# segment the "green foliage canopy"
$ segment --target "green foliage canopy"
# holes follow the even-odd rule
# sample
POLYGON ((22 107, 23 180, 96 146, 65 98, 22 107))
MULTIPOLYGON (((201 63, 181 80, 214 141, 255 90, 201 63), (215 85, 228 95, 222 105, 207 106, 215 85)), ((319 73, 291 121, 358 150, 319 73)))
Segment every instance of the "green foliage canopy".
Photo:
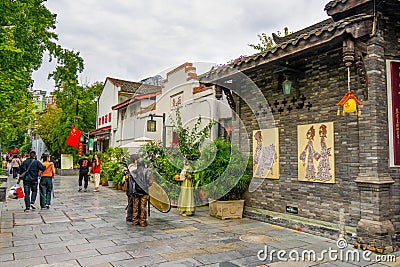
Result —
MULTIPOLYGON (((83 60, 78 53, 63 48, 57 44, 58 35, 54 32, 56 25, 56 15, 51 13, 44 5, 45 0, 3 0, 0 5, 0 94, 0 144, 5 148, 9 147, 12 141, 18 139, 16 137, 31 127, 35 118, 33 99, 29 91, 33 84, 32 73, 41 66, 44 53, 50 54, 50 60, 57 59, 58 66, 50 76, 55 79, 57 87, 61 90, 66 89, 65 94, 70 94, 74 92, 71 88, 77 89, 77 72, 83 72, 83 60)), ((69 99, 60 97, 60 102, 62 110, 70 104, 69 99)))

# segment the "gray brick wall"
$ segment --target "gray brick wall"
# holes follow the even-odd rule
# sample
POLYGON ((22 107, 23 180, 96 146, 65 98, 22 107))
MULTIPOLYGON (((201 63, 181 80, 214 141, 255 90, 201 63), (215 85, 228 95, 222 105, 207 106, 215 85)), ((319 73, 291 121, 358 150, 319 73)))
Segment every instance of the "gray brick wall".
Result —
MULTIPOLYGON (((246 205, 278 212, 285 213, 286 205, 299 207, 299 216, 314 219, 330 222, 337 222, 339 218, 339 209, 344 208, 346 216, 346 223, 355 227, 360 217, 358 188, 355 181, 359 171, 358 166, 358 157, 359 149, 358 142, 359 134, 358 130, 359 118, 353 115, 344 117, 336 115, 337 111, 336 104, 347 90, 347 73, 341 58, 341 48, 333 51, 325 52, 313 57, 309 57, 303 66, 305 71, 298 78, 294 86, 298 88, 299 93, 306 97, 306 105, 309 101, 312 105, 311 109, 306 108, 274 113, 275 122, 280 131, 280 180, 265 179, 261 187, 253 193, 246 194, 246 205), (328 184, 299 182, 297 178, 298 155, 297 140, 297 125, 334 121, 336 184, 328 184)), ((278 87, 277 80, 272 71, 266 69, 262 76, 259 72, 248 76, 258 85, 271 106, 275 101, 282 102, 285 97, 288 101, 295 95, 295 91, 286 98, 278 87)), ((249 135, 242 134, 240 138, 248 138, 252 141, 252 131, 259 128, 253 113, 245 103, 241 101, 239 111, 241 118, 246 118, 244 121, 249 135)), ((352 89, 360 88, 355 69, 352 67, 352 89)), ((356 95, 361 96, 361 91, 356 95)), ((258 102, 253 105, 258 107, 258 102)), ((259 109, 260 115, 263 110, 259 109)), ((254 98, 255 102, 260 101, 254 98)))

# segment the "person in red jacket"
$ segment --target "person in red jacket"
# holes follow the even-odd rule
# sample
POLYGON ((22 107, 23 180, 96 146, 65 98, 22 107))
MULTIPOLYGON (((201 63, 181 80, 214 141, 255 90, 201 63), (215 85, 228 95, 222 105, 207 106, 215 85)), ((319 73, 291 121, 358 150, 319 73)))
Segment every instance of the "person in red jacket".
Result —
POLYGON ((97 154, 94 154, 92 162, 92 172, 94 176, 94 180, 95 186, 94 192, 98 192, 99 191, 100 177, 101 165, 101 161, 98 156, 97 154))

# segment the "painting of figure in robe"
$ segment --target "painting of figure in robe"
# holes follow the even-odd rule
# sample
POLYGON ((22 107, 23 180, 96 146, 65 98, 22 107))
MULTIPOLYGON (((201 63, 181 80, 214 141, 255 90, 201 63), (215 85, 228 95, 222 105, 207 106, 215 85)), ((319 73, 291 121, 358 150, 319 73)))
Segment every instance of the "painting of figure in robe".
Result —
POLYGON ((334 168, 334 129, 333 122, 316 124, 302 125, 298 125, 298 157, 299 161, 298 168, 298 180, 303 181, 327 183, 335 183, 334 168), (318 136, 316 133, 318 130, 318 136))
POLYGON ((277 127, 272 129, 266 129, 253 131, 253 177, 262 178, 279 179, 279 132, 277 127))

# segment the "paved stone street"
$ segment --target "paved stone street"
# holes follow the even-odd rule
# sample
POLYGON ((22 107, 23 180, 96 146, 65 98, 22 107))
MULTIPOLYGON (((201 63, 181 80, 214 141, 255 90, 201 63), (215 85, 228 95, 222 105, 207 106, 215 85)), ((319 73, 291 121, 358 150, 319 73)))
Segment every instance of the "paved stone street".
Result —
MULTIPOLYGON (((323 259, 314 261, 286 261, 278 260, 276 251, 270 261, 272 250, 283 250, 288 253, 280 258, 289 258, 289 253, 294 250, 301 254, 305 250, 313 250, 318 253, 324 249, 337 249, 336 241, 291 230, 246 218, 239 220, 220 220, 209 216, 207 207, 198 208, 194 217, 180 217, 174 208, 167 215, 152 209, 148 227, 133 226, 125 222, 126 196, 124 192, 103 187, 99 193, 94 193, 92 182, 88 192, 77 192, 77 177, 69 176, 55 176, 55 196, 50 210, 38 210, 24 213, 23 200, 8 199, 3 205, 1 215, 0 252, 0 266, 157 266, 375 266, 397 266, 396 263, 376 263, 362 259, 357 263, 353 261, 330 261, 327 253, 323 259), (259 259, 257 255, 260 250, 264 250, 267 245, 269 255, 266 260, 259 259)), ((265 253, 259 253, 260 257, 264 257, 265 253)), ((9 186, 13 181, 9 177, 9 186)), ((400 262, 399 256, 396 262, 400 262)), ((296 255, 291 253, 292 258, 296 255)))

